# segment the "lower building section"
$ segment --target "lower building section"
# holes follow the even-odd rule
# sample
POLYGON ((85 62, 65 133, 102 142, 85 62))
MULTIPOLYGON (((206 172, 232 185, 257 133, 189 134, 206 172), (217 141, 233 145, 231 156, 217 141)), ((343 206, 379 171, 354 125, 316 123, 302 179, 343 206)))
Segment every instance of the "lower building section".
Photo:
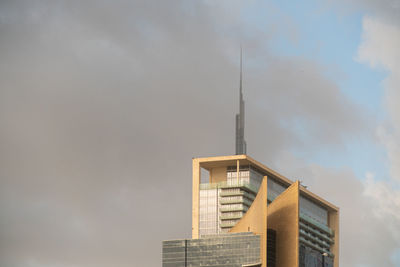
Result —
POLYGON ((259 266, 261 262, 260 249, 260 236, 249 232, 244 233, 224 234, 205 236, 199 239, 187 239, 163 241, 162 246, 162 267, 198 267, 202 266, 207 267, 231 267, 254 266, 259 266))

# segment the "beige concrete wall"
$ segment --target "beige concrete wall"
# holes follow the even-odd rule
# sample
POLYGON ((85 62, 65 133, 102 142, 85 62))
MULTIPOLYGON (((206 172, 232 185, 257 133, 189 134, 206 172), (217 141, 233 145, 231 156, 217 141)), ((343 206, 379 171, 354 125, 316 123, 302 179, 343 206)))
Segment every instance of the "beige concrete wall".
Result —
POLYGON ((294 183, 273 201, 268 207, 268 228, 276 229, 276 266, 285 267, 299 267, 299 183, 298 181, 294 183))
POLYGON ((192 161, 192 238, 195 239, 199 238, 199 208, 200 200, 199 202, 200 194, 199 196, 200 184, 201 176, 199 160, 195 158, 192 161))
POLYGON ((212 183, 216 183, 224 181, 228 180, 227 179, 227 167, 218 167, 210 169, 210 178, 209 182, 212 183))
POLYGON ((252 232, 261 236, 260 245, 260 253, 261 257, 262 267, 266 267, 267 259, 267 254, 266 256, 267 248, 267 186, 267 177, 265 176, 262 182, 258 193, 250 208, 237 224, 229 231, 233 233, 246 232, 252 232))
POLYGON ((339 267, 339 211, 332 211, 328 213, 329 219, 329 227, 335 231, 334 240, 335 243, 331 246, 331 252, 335 255, 334 260, 334 267, 339 267))

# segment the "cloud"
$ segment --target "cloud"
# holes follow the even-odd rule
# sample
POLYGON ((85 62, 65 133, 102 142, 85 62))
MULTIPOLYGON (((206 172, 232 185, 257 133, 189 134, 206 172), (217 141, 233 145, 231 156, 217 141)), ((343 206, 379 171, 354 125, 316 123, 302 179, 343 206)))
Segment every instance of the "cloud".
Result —
POLYGON ((380 67, 388 71, 388 75, 383 82, 385 93, 384 101, 389 117, 387 122, 377 128, 377 135, 387 152, 390 169, 390 178, 399 184, 400 180, 400 108, 398 104, 400 100, 400 53, 398 48, 400 45, 400 25, 389 24, 377 18, 365 17, 363 24, 363 41, 359 48, 358 55, 359 60, 368 64, 375 68, 380 67))
POLYGON ((373 211, 376 216, 385 220, 386 227, 392 231, 396 240, 400 240, 400 229, 397 227, 400 223, 400 215, 398 212, 400 209, 400 191, 392 187, 387 183, 383 181, 376 180, 372 174, 368 174, 367 179, 365 185, 366 188, 364 194, 372 199, 375 207, 373 211))
MULTIPOLYGON (((347 137, 361 134, 370 127, 363 116, 363 110, 347 99, 335 82, 323 75, 329 68, 303 58, 283 59, 262 52, 261 47, 274 35, 250 27, 236 16, 240 2, 230 6, 232 10, 225 10, 223 6, 194 1, 81 1, 77 4, 70 1, 1 1, 0 9, 0 125, 0 266, 129 266, 136 265, 159 266, 161 259, 161 239, 189 237, 191 221, 191 157, 232 154, 234 147, 234 114, 237 108, 238 65, 236 52, 241 41, 245 48, 245 94, 247 109, 247 135, 250 154, 263 161, 274 163, 281 153, 294 148, 306 148, 312 153, 323 147, 340 148, 347 137)), ((344 263, 356 263, 358 258, 345 258, 344 263)), ((350 211, 344 218, 351 221, 354 215, 350 211)), ((344 247, 351 247, 348 239, 343 239, 344 247)), ((316 177, 325 173, 319 168, 316 177)), ((355 233, 357 238, 367 233, 355 233)))
POLYGON ((383 82, 385 90, 385 107, 387 108, 389 119, 385 124, 380 126, 377 130, 378 137, 386 148, 390 165, 391 175, 392 179, 400 183, 400 141, 400 108, 398 104, 400 100, 400 52, 398 48, 400 45, 400 25, 389 24, 378 18, 365 17, 363 23, 363 41, 360 45, 358 52, 358 59, 362 62, 369 64, 373 67, 381 67, 388 71, 388 75, 383 82))
POLYGON ((378 18, 388 24, 400 25, 400 18, 398 15, 400 11, 400 2, 397 0, 356 0, 336 1, 328 0, 327 2, 331 5, 346 13, 353 12, 367 14, 370 16, 378 18))
POLYGON ((399 27, 393 24, 387 23, 378 18, 374 18, 366 15, 363 20, 363 39, 358 49, 358 59, 363 62, 369 63, 373 67, 381 66, 390 71, 397 72, 400 67, 400 63, 396 60, 400 57, 400 53, 397 48, 400 44, 400 36, 399 27))
MULTIPOLYGON (((390 176, 386 179, 376 179, 372 176, 367 179, 365 194, 373 199, 375 208, 374 211, 378 216, 386 221, 386 228, 391 230, 391 233, 399 239, 400 235, 399 229, 400 221, 399 213, 400 207, 400 113, 400 109, 398 105, 400 98, 400 53, 398 49, 400 45, 400 23, 394 23, 380 17, 370 17, 366 16, 363 21, 363 40, 359 47, 358 54, 358 60, 368 64, 374 68, 382 68, 389 72, 383 83, 385 91, 384 97, 384 101, 388 114, 387 121, 378 126, 376 132, 380 141, 387 151, 388 165, 390 169, 390 176)), ((397 253, 392 254, 397 255, 400 244, 397 244, 397 253)), ((398 10, 399 6, 393 8, 398 10)))

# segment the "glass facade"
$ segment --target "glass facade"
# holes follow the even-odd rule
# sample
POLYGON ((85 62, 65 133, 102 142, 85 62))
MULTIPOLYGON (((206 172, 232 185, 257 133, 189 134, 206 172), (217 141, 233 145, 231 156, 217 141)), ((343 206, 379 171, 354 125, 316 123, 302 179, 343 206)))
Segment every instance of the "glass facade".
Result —
POLYGON ((228 166, 226 174, 226 181, 212 184, 200 184, 200 217, 199 232, 200 236, 222 233, 227 233, 242 217, 247 211, 251 205, 257 193, 263 177, 263 175, 253 168, 248 166, 241 166, 238 173, 236 166, 228 166))
POLYGON ((279 195, 288 188, 284 186, 270 178, 268 178, 268 185, 267 183, 268 191, 268 198, 269 202, 271 202, 279 195))
POLYGON ((328 225, 328 211, 324 208, 307 199, 302 196, 300 196, 300 213, 311 218, 316 221, 322 224, 327 225, 328 225))
POLYGON ((319 252, 315 250, 304 245, 301 245, 299 249, 299 255, 300 259, 299 263, 299 267, 333 267, 333 261, 331 257, 325 256, 319 252))
POLYGON ((240 166, 239 169, 239 180, 237 177, 237 167, 235 166, 229 166, 227 169, 227 183, 230 184, 235 184, 239 182, 251 184, 256 190, 257 192, 263 178, 263 175, 257 170, 250 166, 240 166))
POLYGON ((334 232, 328 227, 328 211, 323 207, 300 195, 300 214, 299 231, 300 249, 299 253, 300 267, 333 267, 333 255, 330 248, 333 243, 334 232))
POLYGON ((200 190, 200 216, 199 229, 201 234, 204 235, 216 234, 219 233, 219 223, 218 225, 219 217, 219 204, 218 202, 220 189, 216 188, 209 188, 200 190))
POLYGON ((260 236, 249 232, 244 233, 228 234, 223 234, 212 236, 208 236, 198 239, 191 239, 164 241, 162 245, 162 267, 198 267, 202 266, 207 267, 242 267, 242 265, 256 264, 261 262, 260 251, 260 236))

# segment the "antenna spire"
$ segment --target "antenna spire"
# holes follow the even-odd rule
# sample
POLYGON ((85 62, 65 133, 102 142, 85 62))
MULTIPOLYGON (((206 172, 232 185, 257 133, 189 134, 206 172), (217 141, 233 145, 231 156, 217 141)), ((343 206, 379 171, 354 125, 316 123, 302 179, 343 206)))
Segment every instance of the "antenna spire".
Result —
POLYGON ((242 98, 242 47, 240 47, 240 102, 242 98))
POLYGON ((239 96, 239 112, 236 116, 236 155, 246 154, 246 142, 244 139, 244 117, 245 113, 244 106, 243 94, 242 83, 242 47, 240 47, 240 75, 239 96))

